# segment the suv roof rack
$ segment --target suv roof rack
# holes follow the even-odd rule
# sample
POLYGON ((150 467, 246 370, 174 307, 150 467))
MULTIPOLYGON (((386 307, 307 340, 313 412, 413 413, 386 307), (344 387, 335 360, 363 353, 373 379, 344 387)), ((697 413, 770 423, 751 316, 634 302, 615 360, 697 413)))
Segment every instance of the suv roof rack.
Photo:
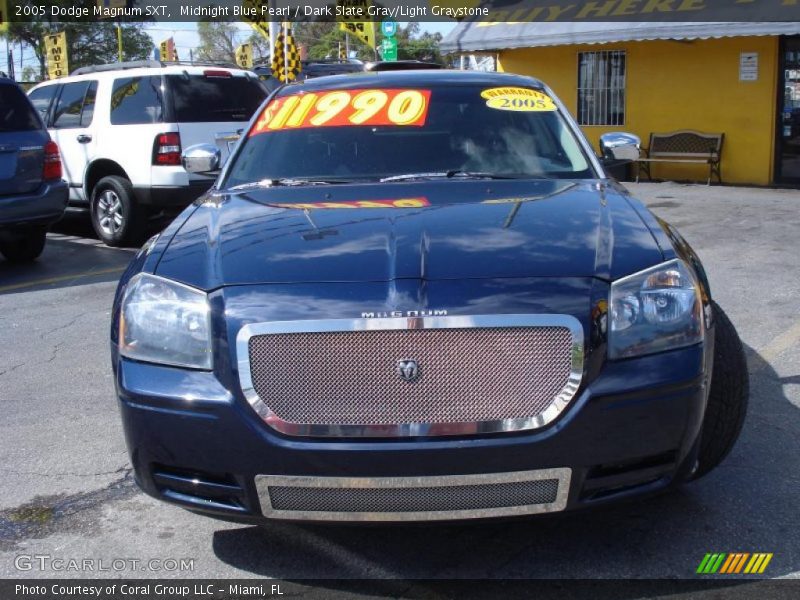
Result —
POLYGON ((74 70, 70 75, 79 75, 93 73, 142 68, 161 68, 169 66, 210 66, 239 69, 242 68, 233 63, 218 61, 167 61, 144 60, 140 61, 132 61, 82 67, 74 70))

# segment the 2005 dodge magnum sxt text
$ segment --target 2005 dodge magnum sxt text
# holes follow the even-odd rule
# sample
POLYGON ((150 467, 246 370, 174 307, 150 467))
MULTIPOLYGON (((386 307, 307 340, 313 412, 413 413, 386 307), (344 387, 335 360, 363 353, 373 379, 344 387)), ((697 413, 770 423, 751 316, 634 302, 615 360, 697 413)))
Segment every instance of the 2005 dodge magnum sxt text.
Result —
MULTIPOLYGON (((512 75, 439 71, 408 71, 328 77, 279 88, 258 112, 214 186, 141 250, 121 279, 114 305, 110 347, 127 442, 139 486, 151 495, 211 515, 248 520, 387 521, 484 518, 564 511, 656 492, 707 473, 725 457, 741 430, 749 394, 743 348, 729 320, 713 301, 700 260, 681 236, 605 175, 603 163, 630 157, 638 140, 623 133, 603 137, 603 159, 598 159, 565 109, 548 88, 534 79, 512 75)), ((189 171, 214 172, 220 165, 214 146, 187 148, 183 162, 189 171)))

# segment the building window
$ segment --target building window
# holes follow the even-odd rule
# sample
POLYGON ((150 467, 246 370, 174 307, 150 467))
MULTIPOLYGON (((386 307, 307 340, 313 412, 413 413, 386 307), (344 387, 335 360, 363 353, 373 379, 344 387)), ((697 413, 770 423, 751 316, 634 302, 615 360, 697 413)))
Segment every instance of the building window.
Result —
POLYGON ((578 93, 578 121, 580 125, 623 125, 625 121, 625 86, 626 56, 624 51, 602 51, 598 52, 579 52, 578 93))

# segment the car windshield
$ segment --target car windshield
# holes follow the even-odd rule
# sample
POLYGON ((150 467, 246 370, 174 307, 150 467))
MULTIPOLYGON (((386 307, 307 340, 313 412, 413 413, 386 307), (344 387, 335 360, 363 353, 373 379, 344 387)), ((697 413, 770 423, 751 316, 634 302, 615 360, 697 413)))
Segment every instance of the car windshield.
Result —
POLYGON ((23 92, 13 85, 0 85, 0 132, 30 131, 42 128, 42 125, 29 101, 23 92))
POLYGON ((437 177, 455 179, 468 177, 537 178, 589 178, 594 176, 586 155, 553 100, 543 92, 532 88, 464 85, 432 85, 424 88, 368 88, 303 92, 289 85, 267 105, 254 124, 229 170, 224 186, 228 188, 262 182, 278 184, 283 180, 321 182, 419 179, 437 177))

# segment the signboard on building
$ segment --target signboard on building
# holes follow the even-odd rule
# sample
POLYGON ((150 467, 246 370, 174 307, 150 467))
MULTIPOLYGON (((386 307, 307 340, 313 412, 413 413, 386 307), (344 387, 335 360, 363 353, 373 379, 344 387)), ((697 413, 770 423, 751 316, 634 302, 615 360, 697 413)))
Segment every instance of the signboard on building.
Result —
POLYGON ((758 81, 758 53, 754 52, 744 52, 740 54, 739 77, 739 81, 758 81))

